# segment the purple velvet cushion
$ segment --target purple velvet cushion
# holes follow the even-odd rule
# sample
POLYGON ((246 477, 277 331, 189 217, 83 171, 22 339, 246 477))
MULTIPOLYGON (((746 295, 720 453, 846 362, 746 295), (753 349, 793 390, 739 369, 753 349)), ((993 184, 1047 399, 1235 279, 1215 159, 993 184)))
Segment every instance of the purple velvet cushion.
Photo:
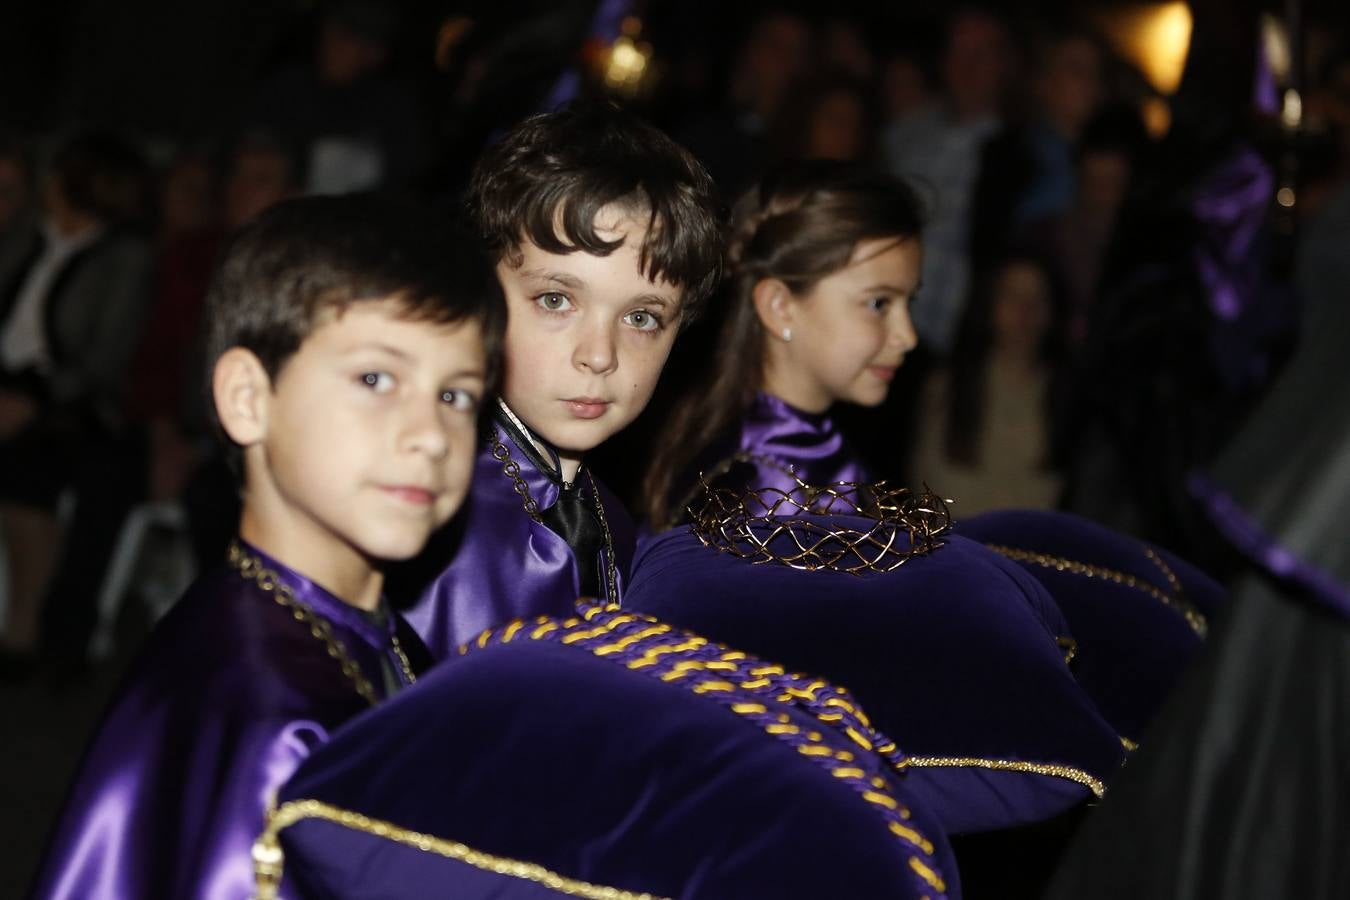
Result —
MULTIPOLYGON (((892 572, 857 575, 831 571, 806 572, 778 563, 759 564, 705 547, 689 530, 677 529, 649 539, 640 546, 625 605, 801 671, 826 678, 851 690, 879 728, 917 763, 907 777, 909 789, 924 798, 950 832, 996 829, 1046 819, 1092 797, 1117 768, 1124 752, 1118 736, 1075 680, 1055 639, 1067 636, 1067 626, 1039 583, 1016 565, 971 541, 955 536, 929 556, 914 557, 892 572)), ((865 529, 868 521, 839 516, 816 520, 865 529)))
POLYGON ((1200 570, 1164 550, 1070 514, 1029 510, 1011 510, 986 513, 958 523, 957 532, 994 548, 1013 559, 1046 588, 1068 620, 1079 649, 1072 668, 1079 681, 1099 705, 1106 718, 1127 738, 1138 739, 1201 645, 1209 615, 1224 607, 1225 590, 1200 570))
MULTIPOLYGON (((916 844, 896 836, 881 809, 822 764, 711 696, 568 643, 528 640, 533 621, 510 643, 495 643, 439 665, 415 686, 350 724, 304 764, 282 790, 278 801, 314 800, 494 856, 499 862, 452 857, 361 828, 310 816, 281 830, 287 881, 309 896, 487 899, 560 897, 529 872, 670 898, 835 897, 936 898, 957 895, 955 867, 941 829, 885 761, 870 754, 851 763, 884 780, 916 844), (915 864, 945 876, 946 895, 922 879, 915 864)), ((785 704, 787 721, 808 729, 821 723, 785 704)))

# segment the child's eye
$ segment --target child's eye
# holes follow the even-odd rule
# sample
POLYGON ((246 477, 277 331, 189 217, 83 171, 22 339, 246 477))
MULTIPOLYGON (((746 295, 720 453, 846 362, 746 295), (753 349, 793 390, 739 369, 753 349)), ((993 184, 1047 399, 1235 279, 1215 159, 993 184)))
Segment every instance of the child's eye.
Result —
POLYGON ((878 296, 868 300, 866 304, 868 309, 875 312, 883 312, 887 310, 892 302, 892 298, 885 296, 878 296))
POLYGON ((623 321, 638 330, 648 332, 660 330, 662 323, 658 317, 645 310, 636 310, 625 315, 623 321))
POLYGON ((461 389, 445 389, 441 395, 441 401, 456 411, 461 412, 473 412, 478 407, 478 399, 472 392, 461 389))
POLYGON ((536 296, 535 301, 541 309, 551 312, 561 312, 566 311, 571 308, 572 304, 570 299, 566 295, 555 292, 547 292, 536 296))
POLYGON ((377 393, 386 393, 394 388, 394 379, 392 375, 386 372, 375 371, 363 373, 359 376, 360 383, 377 393))

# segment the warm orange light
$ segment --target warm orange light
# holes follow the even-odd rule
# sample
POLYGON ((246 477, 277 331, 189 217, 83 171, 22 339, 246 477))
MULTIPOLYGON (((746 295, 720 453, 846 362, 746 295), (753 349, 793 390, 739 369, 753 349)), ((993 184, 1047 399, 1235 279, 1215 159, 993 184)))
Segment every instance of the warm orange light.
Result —
POLYGON ((1169 2, 1119 7, 1102 13, 1100 19, 1104 31, 1118 53, 1140 70, 1153 88, 1163 95, 1171 95, 1179 87, 1186 63, 1193 25, 1193 14, 1186 2, 1169 2))
POLYGON ((434 57, 436 67, 444 71, 449 70, 455 51, 472 30, 474 24, 472 19, 464 16, 454 16, 444 20, 438 30, 435 44, 434 57))
POLYGON ((1160 140, 1169 132, 1172 122, 1171 108, 1165 99, 1155 96, 1145 97, 1141 105, 1140 112, 1147 132, 1154 140, 1160 140))

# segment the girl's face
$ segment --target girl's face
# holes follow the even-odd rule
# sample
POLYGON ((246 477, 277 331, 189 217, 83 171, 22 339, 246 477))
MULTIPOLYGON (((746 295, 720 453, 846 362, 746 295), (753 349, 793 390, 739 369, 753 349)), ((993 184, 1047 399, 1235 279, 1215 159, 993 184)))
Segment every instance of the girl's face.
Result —
POLYGON ((1037 265, 1027 262, 1013 262, 1004 266, 997 279, 991 314, 994 344, 1001 349, 1020 351, 1033 354, 1038 351, 1050 324, 1049 286, 1044 271, 1037 265))
POLYGON ((781 332, 767 339, 780 342, 775 362, 766 388, 794 406, 809 412, 823 412, 838 400, 874 407, 885 401, 892 380, 906 353, 916 346, 917 338, 909 316, 909 303, 918 286, 922 258, 921 243, 915 238, 892 238, 862 240, 855 247, 847 265, 820 280, 808 293, 790 296, 786 304, 792 340, 783 341, 781 332))

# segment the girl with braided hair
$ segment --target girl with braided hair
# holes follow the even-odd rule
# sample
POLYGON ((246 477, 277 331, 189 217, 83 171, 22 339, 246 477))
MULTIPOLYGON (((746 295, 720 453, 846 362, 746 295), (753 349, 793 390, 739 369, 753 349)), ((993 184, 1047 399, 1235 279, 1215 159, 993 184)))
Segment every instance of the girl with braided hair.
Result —
POLYGON ((894 374, 916 342, 908 307, 917 289, 922 256, 920 207, 914 193, 899 180, 847 163, 817 160, 786 164, 748 190, 734 207, 727 250, 728 300, 711 369, 703 385, 676 404, 662 445, 655 453, 644 484, 644 510, 654 530, 664 530, 679 522, 702 473, 718 472, 746 486, 792 488, 797 477, 812 484, 867 481, 866 473, 827 414, 839 400, 872 407, 884 402, 894 374))

